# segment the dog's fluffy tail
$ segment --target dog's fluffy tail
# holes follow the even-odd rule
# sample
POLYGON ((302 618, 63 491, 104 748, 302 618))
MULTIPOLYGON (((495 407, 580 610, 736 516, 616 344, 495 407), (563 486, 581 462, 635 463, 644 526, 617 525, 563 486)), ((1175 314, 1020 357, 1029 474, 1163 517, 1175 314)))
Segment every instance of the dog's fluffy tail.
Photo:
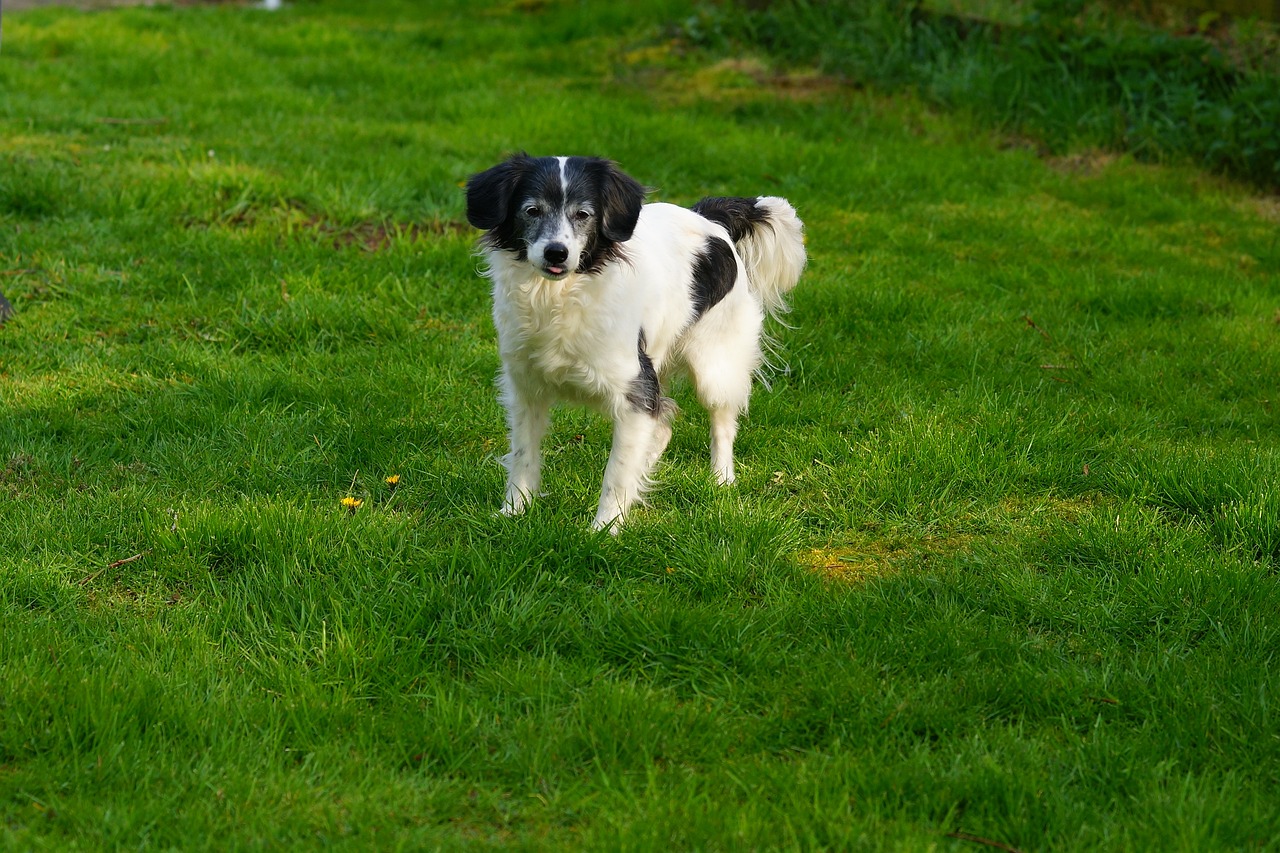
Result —
POLYGON ((692 208, 695 212, 724 226, 728 231, 745 266, 750 284, 766 311, 775 318, 790 309, 785 297, 795 286, 806 264, 803 224, 789 202, 779 197, 759 197, 755 198, 705 198, 692 208))

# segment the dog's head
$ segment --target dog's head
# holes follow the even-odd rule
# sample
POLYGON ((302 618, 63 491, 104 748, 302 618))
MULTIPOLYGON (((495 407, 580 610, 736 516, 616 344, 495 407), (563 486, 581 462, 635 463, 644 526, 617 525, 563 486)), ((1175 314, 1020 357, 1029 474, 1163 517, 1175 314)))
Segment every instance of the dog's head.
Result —
POLYGON ((570 157, 531 157, 522 153, 470 178, 467 184, 467 219, 472 225, 488 232, 485 239, 489 246, 508 251, 527 262, 543 277, 557 281, 575 272, 595 272, 632 236, 644 201, 645 189, 610 161, 598 158, 570 157))

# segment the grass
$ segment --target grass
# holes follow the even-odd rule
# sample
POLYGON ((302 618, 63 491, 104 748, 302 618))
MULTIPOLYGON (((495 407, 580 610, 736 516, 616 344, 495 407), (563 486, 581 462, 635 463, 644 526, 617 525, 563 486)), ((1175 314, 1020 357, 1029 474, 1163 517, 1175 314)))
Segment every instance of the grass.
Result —
POLYGON ((934 104, 965 111, 1051 153, 1085 145, 1126 152, 1146 162, 1189 162, 1247 181, 1267 192, 1280 189, 1280 143, 1273 128, 1280 126, 1280 42, 1275 25, 1249 20, 1231 21, 1216 13, 1171 8, 1160 2, 1131 3, 1120 0, 924 0, 895 0, 812 2, 805 0, 775 0, 771 2, 701 4, 680 30, 690 41, 723 49, 737 41, 754 44, 793 61, 812 62, 855 83, 890 91, 911 89, 934 104))
POLYGON ((911 99, 846 90, 802 69, 777 69, 756 56, 729 62, 669 40, 678 5, 299 3, 276 15, 234 5, 8 15, 0 71, 0 286, 18 311, 0 330, 0 846, 16 849, 345 847, 982 849, 983 839, 1025 849, 1275 849, 1280 843, 1280 753, 1274 697, 1280 587, 1278 234, 1275 202, 1202 173, 1079 149, 1049 159, 911 99), (739 485, 717 490, 706 467, 706 422, 689 396, 652 502, 616 540, 586 532, 608 444, 608 425, 583 411, 561 411, 548 441, 548 495, 523 520, 498 519, 503 431, 490 380, 497 366, 485 287, 476 275, 459 182, 513 150, 606 153, 674 202, 714 193, 781 193, 807 220, 812 261, 781 339, 791 368, 757 391, 741 436, 739 485))

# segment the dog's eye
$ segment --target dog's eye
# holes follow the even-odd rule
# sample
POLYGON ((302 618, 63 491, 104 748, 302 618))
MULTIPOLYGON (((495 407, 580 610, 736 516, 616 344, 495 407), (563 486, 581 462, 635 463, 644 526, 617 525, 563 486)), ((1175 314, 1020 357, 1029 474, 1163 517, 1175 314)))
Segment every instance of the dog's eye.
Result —
POLYGON ((584 210, 579 210, 574 215, 574 219, 579 222, 587 221, 591 216, 590 211, 584 210))
POLYGON ((525 212, 526 215, 531 218, 535 218, 541 215, 541 211, 539 207, 531 205, 531 206, 526 207, 525 212))

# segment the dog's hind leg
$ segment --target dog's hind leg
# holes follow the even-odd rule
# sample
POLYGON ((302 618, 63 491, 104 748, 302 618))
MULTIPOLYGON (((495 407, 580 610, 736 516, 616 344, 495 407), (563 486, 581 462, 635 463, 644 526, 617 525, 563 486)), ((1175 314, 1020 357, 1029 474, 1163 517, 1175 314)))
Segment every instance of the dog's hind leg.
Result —
POLYGON ((735 482, 734 445, 740 416, 747 410, 751 394, 753 373, 762 361, 760 342, 764 314, 758 303, 747 294, 745 277, 740 276, 731 293, 698 321, 688 334, 684 343, 684 359, 693 380, 697 397, 710 415, 711 468, 716 481, 723 485, 735 482))
POLYGON ((722 485, 732 484, 735 480, 734 461, 734 444, 738 425, 739 409, 727 407, 709 408, 711 427, 711 467, 717 482, 722 485))
POLYGON ((747 410, 751 387, 751 362, 724 362, 717 364, 697 364, 691 359, 690 366, 699 400, 708 412, 710 421, 711 468, 716 481, 723 486, 735 481, 734 463, 734 445, 740 415, 747 410))
POLYGON ((650 469, 655 465, 667 447, 673 434, 672 423, 679 411, 678 407, 673 399, 662 397, 659 402, 659 411, 655 418, 655 423, 648 461, 650 469))

